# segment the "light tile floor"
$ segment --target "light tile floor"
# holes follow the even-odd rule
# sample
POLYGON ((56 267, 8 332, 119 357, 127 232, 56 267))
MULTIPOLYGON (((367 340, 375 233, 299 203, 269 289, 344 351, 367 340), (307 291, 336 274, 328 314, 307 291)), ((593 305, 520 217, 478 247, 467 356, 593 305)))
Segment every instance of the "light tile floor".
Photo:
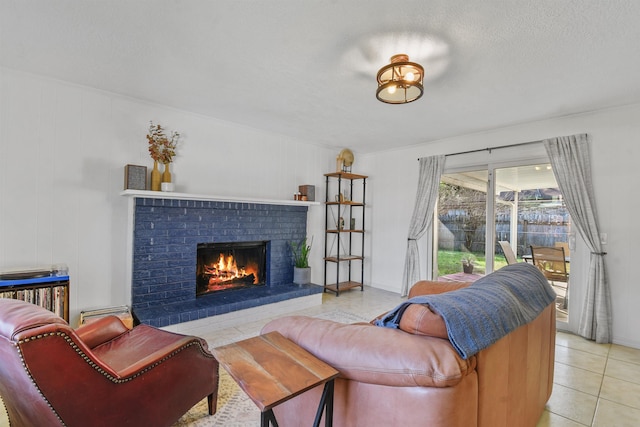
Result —
MULTIPOLYGON (((539 422, 537 427, 582 426, 602 427, 607 426, 613 427, 640 426, 640 350, 612 344, 598 344, 568 333, 558 332, 556 339, 556 361, 553 393, 539 422)), ((258 334, 263 325, 273 318, 291 314, 315 315, 336 310, 343 310, 357 315, 369 320, 391 309, 404 300, 397 294, 372 288, 366 287, 362 293, 358 288, 342 293, 338 298, 332 293, 323 294, 323 305, 306 309, 300 312, 270 312, 268 307, 265 308, 265 318, 221 330, 213 330, 201 336, 211 342, 219 342, 221 338, 226 341, 235 341, 234 337, 241 339, 258 334)))

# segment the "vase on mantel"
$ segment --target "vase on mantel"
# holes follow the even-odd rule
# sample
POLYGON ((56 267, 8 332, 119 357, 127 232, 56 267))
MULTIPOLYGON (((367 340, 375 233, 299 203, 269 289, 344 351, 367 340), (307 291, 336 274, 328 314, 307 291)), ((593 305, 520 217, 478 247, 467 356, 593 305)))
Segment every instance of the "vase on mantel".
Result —
POLYGON ((154 161, 154 166, 151 172, 151 190, 154 191, 160 191, 161 189, 161 174, 158 168, 158 161, 154 161))
POLYGON ((162 175, 162 182, 165 183, 170 183, 172 182, 172 178, 170 170, 170 163, 165 163, 164 166, 164 171, 162 175))

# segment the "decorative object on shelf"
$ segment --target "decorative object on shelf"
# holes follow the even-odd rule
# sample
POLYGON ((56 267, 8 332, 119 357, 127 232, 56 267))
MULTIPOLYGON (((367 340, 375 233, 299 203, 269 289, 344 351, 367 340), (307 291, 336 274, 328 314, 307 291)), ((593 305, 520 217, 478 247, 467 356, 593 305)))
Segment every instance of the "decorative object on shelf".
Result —
POLYGON ((342 164, 341 171, 346 173, 350 173, 352 171, 352 167, 354 160, 354 156, 353 152, 349 149, 345 148, 340 152, 339 156, 342 160, 342 164))
POLYGON ((161 187, 161 174, 158 168, 158 161, 154 159, 154 166, 151 172, 151 183, 150 187, 152 191, 160 191, 161 187))
POLYGON ((351 218, 350 221, 350 228, 351 230, 355 230, 356 228, 356 220, 355 218, 351 218))
POLYGON ((290 246, 292 251, 294 262, 294 272, 293 283, 298 284, 308 284, 311 280, 311 269, 309 265, 309 256, 313 241, 313 237, 308 245, 306 237, 297 243, 290 242, 290 246))
POLYGON ((345 222, 343 217, 339 217, 339 219, 337 225, 337 229, 341 231, 341 230, 345 230, 344 229, 345 222))
POLYGON ((164 163, 164 171, 162 175, 162 183, 170 183, 172 182, 172 178, 170 170, 170 163, 164 163))
POLYGON ((423 86, 424 70, 422 66, 413 62, 409 62, 409 57, 405 54, 398 54, 390 57, 390 64, 386 65, 380 69, 377 75, 378 88, 376 94, 377 99, 385 103, 394 104, 402 104, 411 102, 420 98, 423 94, 423 86))
MULTIPOLYGON (((160 182, 171 182, 172 180, 169 165, 172 161, 176 153, 175 152, 180 136, 179 132, 173 131, 168 137, 165 130, 160 124, 155 125, 150 120, 149 130, 146 137, 149 145, 148 149, 151 157, 154 161, 154 168, 151 175, 151 190, 156 191, 161 190, 160 182), (154 173, 158 167, 157 162, 163 163, 165 167, 164 172, 160 180, 155 179, 154 173)), ((158 178, 160 172, 158 170, 158 178)))
POLYGON ((173 192, 174 190, 174 184, 171 182, 162 182, 161 185, 161 191, 164 192, 173 192))
POLYGON ((133 165, 129 164, 125 166, 124 189, 145 190, 147 189, 146 182, 147 184, 147 167, 145 166, 133 165))
POLYGON ((315 186, 313 185, 300 185, 299 187, 299 191, 302 195, 303 196, 303 200, 305 200, 304 198, 306 195, 306 200, 309 201, 315 201, 315 186))

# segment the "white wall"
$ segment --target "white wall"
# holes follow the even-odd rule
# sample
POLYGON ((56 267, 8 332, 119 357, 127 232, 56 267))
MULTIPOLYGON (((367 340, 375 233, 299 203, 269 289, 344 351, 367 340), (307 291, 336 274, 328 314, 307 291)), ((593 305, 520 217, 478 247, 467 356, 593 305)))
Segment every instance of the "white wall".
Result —
MULTIPOLYGON (((439 141, 403 149, 360 156, 362 170, 371 176, 368 196, 372 234, 371 244, 368 248, 371 262, 365 265, 372 286, 395 292, 400 292, 408 226, 414 203, 417 182, 419 157, 505 145, 579 133, 589 133, 592 139, 591 150, 593 181, 601 231, 608 234, 607 256, 606 260, 611 285, 613 317, 613 337, 615 342, 640 348, 640 331, 637 327, 640 322, 640 287, 635 269, 640 241, 640 222, 636 219, 640 209, 637 185, 640 180, 640 104, 626 107, 532 123, 439 141)), ((486 154, 475 154, 448 158, 459 163, 462 156, 467 164, 483 164, 486 154)), ((520 150, 507 149, 516 157, 521 156, 520 150)), ((572 287, 578 286, 572 279, 572 287)))
MULTIPOLYGON (((71 278, 71 320, 73 325, 80 311, 87 308, 123 304, 127 299, 125 293, 127 205, 127 199, 119 195, 123 188, 123 167, 128 163, 152 167, 145 137, 150 119, 184 135, 171 169, 177 192, 291 200, 301 183, 316 185, 316 194, 323 194, 324 184, 323 174, 335 168, 335 151, 279 135, 262 132, 249 128, 112 94, 0 68, 0 270, 64 263, 68 264, 71 278)), ((322 283, 322 241, 324 225, 324 208, 320 205, 309 207, 308 232, 316 238, 312 252, 313 282, 322 283)))

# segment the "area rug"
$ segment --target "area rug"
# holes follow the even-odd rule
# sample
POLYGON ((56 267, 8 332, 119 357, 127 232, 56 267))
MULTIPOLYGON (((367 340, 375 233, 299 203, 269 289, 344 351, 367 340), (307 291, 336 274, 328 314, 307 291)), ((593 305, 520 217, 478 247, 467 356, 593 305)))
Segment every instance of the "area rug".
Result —
MULTIPOLYGON (((218 397, 218 408, 216 414, 209 416, 206 398, 192 408, 173 426, 176 427, 247 427, 260 426, 260 412, 257 408, 224 369, 220 369, 220 375, 218 397)), ((335 310, 312 317, 344 323, 366 322, 370 320, 349 312, 339 310, 335 310)), ((242 337, 236 337, 235 342, 251 336, 242 337)), ((216 346, 225 344, 215 342, 216 346)))

